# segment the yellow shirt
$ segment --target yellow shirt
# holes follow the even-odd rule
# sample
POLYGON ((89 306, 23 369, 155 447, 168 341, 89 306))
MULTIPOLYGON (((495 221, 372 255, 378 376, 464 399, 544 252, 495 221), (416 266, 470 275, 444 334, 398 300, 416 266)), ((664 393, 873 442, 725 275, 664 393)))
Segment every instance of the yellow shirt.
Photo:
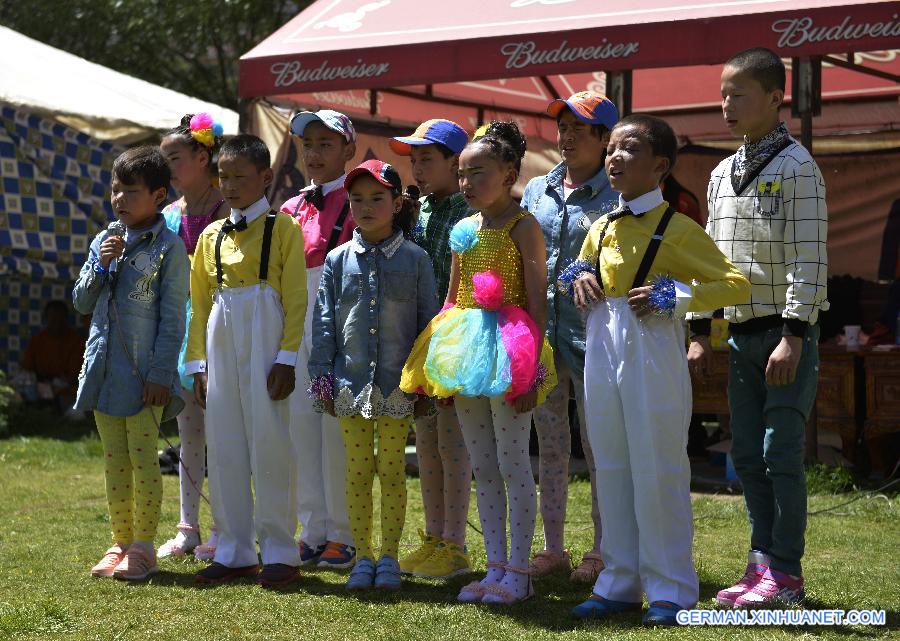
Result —
MULTIPOLYGON (((667 275, 691 288, 691 298, 687 311, 704 311, 747 302, 750 296, 750 284, 738 269, 729 261, 703 229, 687 216, 676 212, 670 221, 649 274, 647 284, 654 275, 667 275)), ((625 297, 631 288, 650 240, 669 204, 664 202, 640 216, 628 215, 611 222, 604 237, 598 276, 608 297, 625 297)), ((607 219, 602 217, 593 223, 583 245, 579 257, 595 266, 600 236, 607 219)))
MULTIPOLYGON (((285 319, 280 351, 296 353, 300 346, 308 298, 303 235, 300 227, 292 217, 278 212, 272 235, 267 284, 280 293, 285 319)), ((190 285, 192 309, 185 362, 206 361, 206 330, 214 293, 218 286, 215 258, 215 243, 220 230, 226 219, 213 221, 203 232, 197 244, 192 264, 190 285)), ((221 243, 221 258, 224 288, 248 287, 259 284, 260 257, 266 213, 250 221, 246 230, 227 234, 221 243)))

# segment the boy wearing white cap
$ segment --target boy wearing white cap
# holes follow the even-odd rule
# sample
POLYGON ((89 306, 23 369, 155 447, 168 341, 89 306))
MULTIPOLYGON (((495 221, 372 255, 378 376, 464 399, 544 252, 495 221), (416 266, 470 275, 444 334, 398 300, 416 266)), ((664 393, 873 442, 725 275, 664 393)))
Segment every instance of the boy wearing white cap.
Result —
MULTIPOLYGON (((307 366, 310 351, 313 305, 309 305, 304 324, 304 337, 298 354, 296 391, 290 397, 291 430, 297 466, 297 507, 301 530, 299 549, 302 564, 337 569, 351 567, 355 561, 356 552, 350 530, 345 493, 345 452, 338 422, 333 417, 315 412, 307 392, 309 385, 307 366)), ((308 292, 317 292, 325 257, 329 251, 351 239, 355 225, 349 213, 348 195, 344 188, 345 166, 355 154, 356 131, 347 115, 331 110, 297 112, 291 120, 291 132, 302 139, 302 158, 310 185, 282 205, 281 211, 294 217, 303 228, 308 292)))

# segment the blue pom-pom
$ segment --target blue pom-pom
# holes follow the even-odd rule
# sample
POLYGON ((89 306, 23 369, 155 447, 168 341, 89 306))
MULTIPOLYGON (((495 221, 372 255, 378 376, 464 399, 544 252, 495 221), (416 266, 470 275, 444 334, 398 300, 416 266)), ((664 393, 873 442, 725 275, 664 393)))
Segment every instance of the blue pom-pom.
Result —
POLYGON ((214 122, 213 127, 213 132, 216 137, 221 137, 224 133, 224 129, 221 123, 217 122, 214 122))
POLYGON ((425 238, 425 228, 421 220, 417 220, 416 224, 412 231, 411 236, 412 240, 416 243, 420 245, 424 244, 425 238))
POLYGON ((570 262, 559 274, 556 285, 558 291, 562 294, 570 297, 574 297, 573 287, 575 280, 582 274, 586 272, 595 274, 594 266, 589 262, 582 259, 578 259, 570 262))
POLYGON ((473 247, 478 242, 477 234, 478 222, 473 218, 466 218, 459 221, 453 228, 450 233, 449 241, 451 249, 457 253, 463 253, 473 247))
POLYGON ((673 315, 676 304, 676 291, 675 282, 669 275, 656 275, 651 281, 651 292, 649 296, 649 302, 656 314, 671 318, 673 315))

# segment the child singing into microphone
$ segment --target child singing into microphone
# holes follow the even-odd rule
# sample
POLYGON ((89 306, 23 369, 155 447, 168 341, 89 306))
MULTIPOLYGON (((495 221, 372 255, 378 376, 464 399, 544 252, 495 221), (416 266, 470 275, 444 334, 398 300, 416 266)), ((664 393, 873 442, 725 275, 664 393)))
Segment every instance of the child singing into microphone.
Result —
POLYGON ((160 515, 162 485, 156 446, 158 423, 175 415, 183 405, 178 395, 177 358, 184 334, 189 277, 189 264, 185 248, 178 235, 168 229, 158 210, 167 195, 171 171, 158 148, 147 146, 129 150, 117 158, 112 167, 111 202, 115 215, 125 227, 124 235, 115 235, 115 228, 101 232, 95 239, 73 290, 73 304, 80 314, 93 314, 75 406, 76 410, 93 410, 104 451, 106 490, 114 544, 91 571, 92 576, 139 581, 158 571, 153 543, 160 515))

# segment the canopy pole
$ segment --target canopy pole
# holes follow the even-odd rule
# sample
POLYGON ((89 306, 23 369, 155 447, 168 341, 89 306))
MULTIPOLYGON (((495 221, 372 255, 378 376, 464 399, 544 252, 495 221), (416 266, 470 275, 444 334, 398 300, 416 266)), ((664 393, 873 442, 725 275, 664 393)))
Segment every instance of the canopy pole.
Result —
POLYGON ((792 91, 791 114, 801 119, 801 142, 812 154, 813 148, 813 117, 821 114, 821 57, 801 57, 792 59, 792 91))
POLYGON ((245 98, 241 98, 238 102, 238 115, 239 119, 238 126, 238 133, 243 133, 251 131, 251 124, 250 120, 251 116, 250 110, 253 99, 245 98))
POLYGON ((616 105, 620 118, 629 115, 632 111, 632 70, 617 72, 607 72, 606 76, 607 82, 607 97, 616 105))

